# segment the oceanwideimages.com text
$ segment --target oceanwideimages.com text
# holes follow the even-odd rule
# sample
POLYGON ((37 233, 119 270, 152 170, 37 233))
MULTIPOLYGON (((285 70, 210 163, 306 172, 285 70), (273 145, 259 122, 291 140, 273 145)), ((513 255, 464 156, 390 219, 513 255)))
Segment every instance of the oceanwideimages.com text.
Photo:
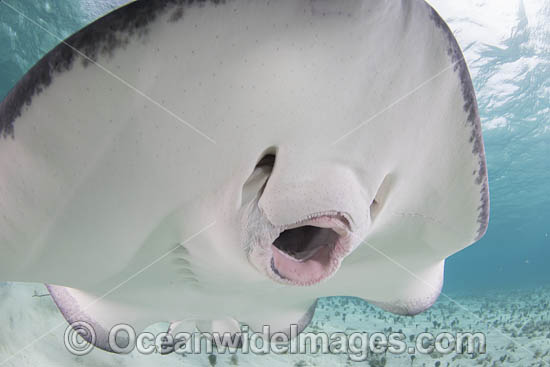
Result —
MULTIPOLYGON (((441 354, 486 353, 486 336, 480 332, 461 332, 455 333, 443 332, 436 334, 424 332, 409 338, 402 332, 385 333, 379 332, 354 332, 350 333, 338 332, 329 333, 321 332, 298 332, 298 325, 290 325, 290 336, 282 332, 271 332, 269 325, 264 326, 261 332, 253 332, 245 325, 241 326, 240 332, 234 333, 181 332, 174 335, 168 332, 154 333, 145 331, 138 334, 129 324, 118 324, 108 332, 108 348, 115 353, 127 354, 136 351, 141 354, 166 353, 189 354, 212 353, 215 349, 216 353, 242 353, 265 354, 269 353, 280 354, 348 354, 352 361, 365 361, 370 354, 390 353, 395 354, 430 354, 436 351, 441 354)), ((73 322, 66 330, 64 340, 66 348, 75 355, 86 355, 93 349, 97 338, 94 328, 86 321, 73 322)))

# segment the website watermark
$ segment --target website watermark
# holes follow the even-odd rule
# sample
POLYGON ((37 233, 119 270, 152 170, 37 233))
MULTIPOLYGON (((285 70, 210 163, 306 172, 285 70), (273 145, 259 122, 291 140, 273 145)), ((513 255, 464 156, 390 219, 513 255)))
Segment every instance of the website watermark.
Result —
MULTIPOLYGON (((352 361, 365 361, 369 355, 386 353, 397 354, 430 354, 436 352, 443 354, 484 354, 486 350, 486 335, 480 332, 435 333, 423 332, 409 338, 402 332, 385 333, 381 332, 354 332, 350 333, 338 332, 329 333, 323 332, 298 332, 298 325, 290 325, 290 334, 279 332, 272 333, 269 326, 265 325, 261 332, 252 332, 247 325, 241 326, 240 331, 235 333, 199 332, 181 332, 174 334, 167 332, 153 333, 148 331, 136 333, 133 327, 127 324, 118 324, 109 330, 108 335, 103 337, 108 349, 116 353, 127 354, 135 351, 141 354, 165 353, 188 354, 219 353, 268 354, 347 354, 352 361)), ((92 325, 83 321, 78 321, 69 325, 64 334, 64 342, 67 350, 73 354, 81 356, 90 353, 94 348, 98 338, 92 325)))

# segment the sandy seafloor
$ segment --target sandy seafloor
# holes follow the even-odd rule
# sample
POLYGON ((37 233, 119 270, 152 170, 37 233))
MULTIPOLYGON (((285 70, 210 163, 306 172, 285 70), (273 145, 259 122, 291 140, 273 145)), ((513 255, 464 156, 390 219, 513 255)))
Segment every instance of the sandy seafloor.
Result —
MULTIPOLYGON (((49 295, 38 297, 48 293, 42 284, 0 283, 0 349, 0 366, 7 366, 147 366, 151 365, 160 366, 261 366, 412 366, 550 366, 550 287, 482 292, 475 294, 443 294, 432 308, 416 316, 397 316, 354 298, 330 298, 321 300, 311 324, 306 331, 346 332, 365 331, 371 334, 378 331, 386 333, 402 330, 408 339, 425 331, 436 334, 440 332, 456 333, 462 331, 481 332, 486 334, 486 353, 463 354, 451 353, 444 356, 436 352, 428 355, 415 354, 413 359, 411 354, 370 354, 366 361, 352 362, 346 354, 277 355, 272 353, 262 355, 244 354, 218 354, 215 359, 207 354, 178 355, 174 353, 166 355, 155 354, 143 355, 136 352, 126 355, 117 355, 96 349, 86 356, 76 356, 69 353, 63 344, 63 335, 67 324, 49 295)), ((147 330, 161 332, 167 325, 157 324, 147 330)), ((407 346, 415 344, 407 342, 407 346)))

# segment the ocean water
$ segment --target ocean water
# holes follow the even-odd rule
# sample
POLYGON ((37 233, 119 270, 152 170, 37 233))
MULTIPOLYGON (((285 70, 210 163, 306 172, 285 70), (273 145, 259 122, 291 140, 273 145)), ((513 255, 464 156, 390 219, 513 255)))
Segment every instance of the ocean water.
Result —
MULTIPOLYGON (((431 310, 411 318, 398 317, 352 299, 327 299, 315 316, 313 327, 334 330, 385 330, 389 326, 413 334, 426 329, 449 330, 476 328, 487 334, 487 353, 483 355, 455 356, 434 355, 413 357, 406 355, 372 356, 365 362, 351 362, 345 357, 333 355, 283 356, 240 356, 238 360, 226 355, 218 356, 215 362, 205 354, 194 356, 116 356, 96 350, 88 356, 76 357, 69 354, 62 345, 63 330, 43 334, 62 319, 49 297, 31 297, 45 292, 42 285, 0 284, 0 366, 45 365, 182 365, 296 365, 300 366, 357 364, 362 365, 466 366, 483 365, 550 366, 550 358, 545 354, 550 348, 550 173, 550 0, 432 0, 432 4, 449 24, 463 50, 471 72, 479 103, 489 172, 491 217, 487 235, 477 243, 447 259, 443 294, 431 310), (334 311, 343 304, 348 306, 347 318, 334 311)), ((62 39, 126 1, 120 0, 51 0, 45 1, 11 0, 6 2, 22 13, 18 13, 0 1, 0 100, 35 62, 62 39)))

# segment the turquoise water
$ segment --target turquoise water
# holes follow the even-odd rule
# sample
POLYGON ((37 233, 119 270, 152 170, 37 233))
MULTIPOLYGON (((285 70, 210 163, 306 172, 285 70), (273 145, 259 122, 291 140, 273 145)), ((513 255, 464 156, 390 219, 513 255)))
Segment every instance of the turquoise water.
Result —
MULTIPOLYGON (((489 175, 491 203, 491 217, 488 232, 482 240, 449 258, 446 267, 444 292, 452 293, 546 286, 550 284, 550 147, 550 0, 500 1, 467 0, 461 1, 430 1, 449 24, 463 49, 471 71, 478 98, 483 128, 489 175)), ((60 0, 48 1, 11 0, 7 2, 39 24, 34 24, 0 2, 0 100, 9 90, 40 57, 57 44, 59 38, 65 38, 83 26, 125 1, 60 0)))
POLYGON ((491 218, 487 234, 481 241, 450 258, 446 270, 446 289, 480 289, 548 284, 550 279, 550 204, 550 26, 550 1, 517 1, 483 2, 465 2, 454 7, 459 9, 445 9, 449 6, 442 3, 440 9, 454 31, 465 52, 472 74, 477 94, 483 128, 489 174, 491 205, 491 218))

